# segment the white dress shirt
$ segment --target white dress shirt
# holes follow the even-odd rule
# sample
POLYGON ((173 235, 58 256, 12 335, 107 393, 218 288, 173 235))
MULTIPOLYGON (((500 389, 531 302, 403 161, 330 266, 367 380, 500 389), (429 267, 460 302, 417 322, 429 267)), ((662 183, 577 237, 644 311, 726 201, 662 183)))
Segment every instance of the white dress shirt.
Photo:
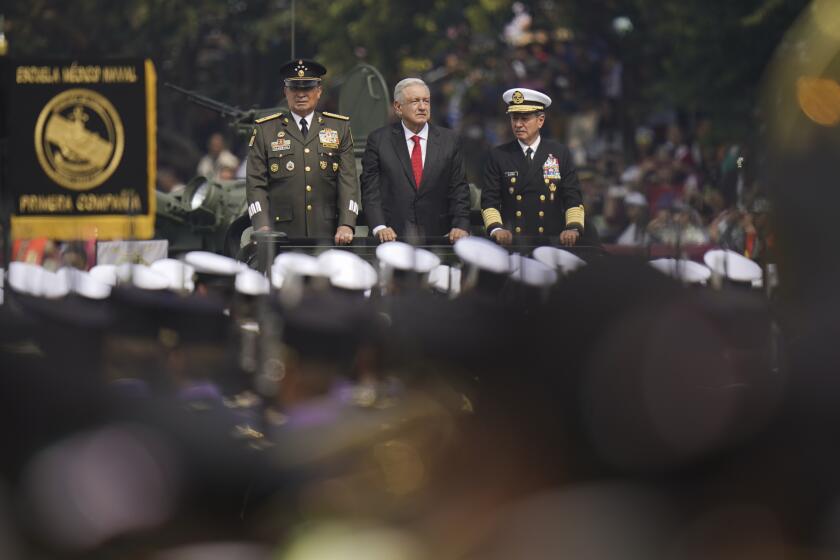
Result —
MULTIPOLYGON (((425 168, 425 163, 427 148, 427 142, 429 130, 429 126, 427 122, 421 130, 416 135, 420 137, 421 151, 423 165, 425 168)), ((415 142, 412 139, 415 133, 407 128, 404 122, 402 124, 404 130, 409 156, 410 159, 413 151, 415 142)))
POLYGON ((533 160, 534 155, 535 155, 541 140, 541 137, 538 135, 534 142, 530 146, 522 142, 521 140, 517 140, 523 152, 523 155, 527 155, 526 153, 529 146, 532 150, 531 159, 533 160))
POLYGON ((295 123, 298 127, 302 131, 300 124, 301 117, 305 119, 307 124, 307 128, 310 132, 312 129, 312 123, 314 116, 314 111, 305 116, 302 116, 290 111, 295 123))

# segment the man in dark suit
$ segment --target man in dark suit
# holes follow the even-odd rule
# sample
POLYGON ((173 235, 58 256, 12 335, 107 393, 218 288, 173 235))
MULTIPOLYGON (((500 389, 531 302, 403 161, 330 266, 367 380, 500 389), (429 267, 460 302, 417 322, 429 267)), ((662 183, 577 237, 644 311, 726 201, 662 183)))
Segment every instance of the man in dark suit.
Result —
POLYGON ((540 131, 545 121, 545 110, 551 103, 551 98, 535 90, 520 88, 506 91, 503 96, 516 140, 493 149, 488 157, 483 177, 481 202, 482 214, 488 235, 500 244, 510 244, 514 234, 531 237, 558 237, 561 245, 572 246, 577 242, 584 229, 584 211, 580 186, 570 152, 564 145, 547 138, 541 138, 540 131))
POLYGON ((286 63, 280 70, 284 78, 284 89, 290 110, 257 119, 250 141, 247 165, 246 190, 249 216, 255 231, 280 231, 293 238, 334 238, 335 244, 349 244, 353 238, 359 207, 359 194, 349 117, 315 110, 322 91, 321 78, 327 71, 323 66, 313 61, 302 59, 286 63))
POLYGON ((456 134, 452 131, 429 123, 431 108, 429 89, 423 81, 415 78, 407 78, 397 83, 394 93, 394 108, 401 122, 380 128, 369 135, 363 159, 363 169, 361 177, 362 205, 373 235, 381 242, 392 241, 400 237, 427 239, 447 237, 450 243, 468 235, 469 221, 469 189, 466 179, 464 165, 456 134))

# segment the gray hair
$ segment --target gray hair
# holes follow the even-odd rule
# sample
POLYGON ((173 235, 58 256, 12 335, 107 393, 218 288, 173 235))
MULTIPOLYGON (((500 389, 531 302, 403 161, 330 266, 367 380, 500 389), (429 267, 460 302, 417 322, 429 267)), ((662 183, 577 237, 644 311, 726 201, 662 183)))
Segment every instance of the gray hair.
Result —
POLYGON ((404 101, 403 92, 407 87, 418 85, 423 87, 429 90, 428 85, 422 80, 418 78, 405 78, 397 83, 394 89, 394 100, 399 102, 404 101))

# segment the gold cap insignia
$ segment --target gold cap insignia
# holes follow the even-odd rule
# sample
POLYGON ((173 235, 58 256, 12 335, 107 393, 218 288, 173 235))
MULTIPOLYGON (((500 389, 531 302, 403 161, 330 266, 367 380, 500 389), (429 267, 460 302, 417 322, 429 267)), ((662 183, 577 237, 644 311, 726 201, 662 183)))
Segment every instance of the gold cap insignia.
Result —
POLYGON ((525 100, 524 96, 521 92, 517 90, 513 94, 511 99, 514 104, 522 104, 525 100))
POLYGON ((298 75, 299 77, 303 77, 305 73, 304 70, 300 69, 302 70, 298 70, 298 75))
POLYGON ((272 163, 270 167, 270 171, 273 173, 276 173, 279 169, 279 164, 275 163, 272 163))

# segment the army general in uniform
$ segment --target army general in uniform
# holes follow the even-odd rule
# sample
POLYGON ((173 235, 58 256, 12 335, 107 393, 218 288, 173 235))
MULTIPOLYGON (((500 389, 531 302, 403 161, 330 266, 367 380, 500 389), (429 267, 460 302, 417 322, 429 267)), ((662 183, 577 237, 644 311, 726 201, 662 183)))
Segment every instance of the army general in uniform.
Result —
POLYGON ((321 78, 327 71, 323 66, 313 61, 300 59, 288 63, 281 69, 285 85, 284 90, 290 110, 257 119, 249 144, 246 186, 248 213, 255 231, 276 231, 285 233, 290 238, 333 238, 336 244, 348 244, 352 241, 359 209, 360 191, 356 172, 352 138, 348 117, 314 110, 322 93, 321 78))
POLYGON ((501 244, 511 244, 514 233, 521 236, 555 238, 563 245, 570 246, 576 243, 584 229, 584 212, 581 190, 570 152, 564 145, 547 138, 541 138, 540 131, 545 121, 545 110, 552 102, 546 94, 533 90, 520 88, 506 91, 503 96, 516 140, 492 149, 486 163, 483 178, 481 201, 482 215, 488 235, 501 244))

